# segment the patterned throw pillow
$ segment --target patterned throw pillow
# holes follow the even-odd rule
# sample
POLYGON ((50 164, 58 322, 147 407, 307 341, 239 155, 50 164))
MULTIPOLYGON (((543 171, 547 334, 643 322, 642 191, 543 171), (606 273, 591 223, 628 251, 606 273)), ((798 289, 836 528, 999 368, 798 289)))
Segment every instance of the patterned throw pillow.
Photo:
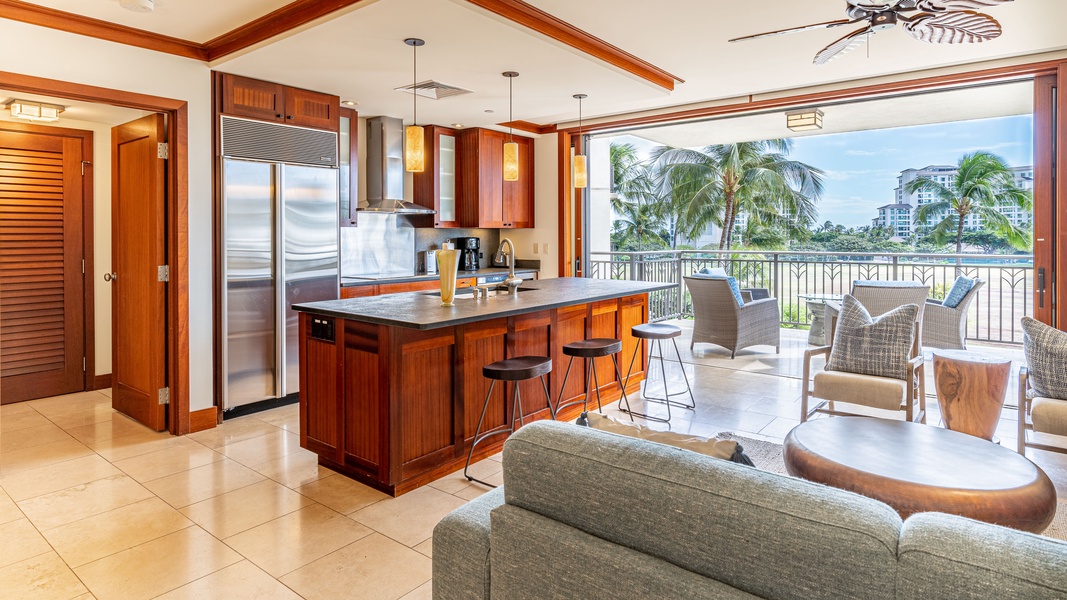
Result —
POLYGON ((919 308, 913 304, 902 305, 874 319, 860 302, 850 295, 845 295, 838 320, 830 357, 825 368, 829 370, 901 379, 906 377, 908 360, 914 337, 914 326, 919 308))
POLYGON ((1067 334, 1029 317, 1022 317, 1021 322, 1024 332, 1024 351, 1029 370, 1029 381, 1033 394, 1042 397, 1067 400, 1067 334))
POLYGON ((949 308, 956 308, 976 283, 974 279, 958 276, 949 292, 943 301, 942 305, 949 308))

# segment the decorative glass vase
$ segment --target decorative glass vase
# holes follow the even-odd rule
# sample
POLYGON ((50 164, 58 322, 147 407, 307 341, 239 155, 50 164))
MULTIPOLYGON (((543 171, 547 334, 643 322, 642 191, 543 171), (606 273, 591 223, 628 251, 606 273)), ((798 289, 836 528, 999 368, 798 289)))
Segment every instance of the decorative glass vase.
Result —
POLYGON ((437 251, 438 271, 439 269, 441 297, 443 306, 454 306, 453 302, 455 295, 460 250, 452 249, 445 249, 437 251))

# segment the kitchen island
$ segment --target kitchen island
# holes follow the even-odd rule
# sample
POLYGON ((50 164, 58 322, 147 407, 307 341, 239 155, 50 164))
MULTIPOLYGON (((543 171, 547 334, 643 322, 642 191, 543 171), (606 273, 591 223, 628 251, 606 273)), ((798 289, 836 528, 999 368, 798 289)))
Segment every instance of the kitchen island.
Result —
MULTIPOLYGON (((463 466, 490 383, 482 375, 482 366, 498 360, 523 355, 551 356, 554 364, 548 378, 554 404, 559 399, 568 358, 561 353, 564 344, 598 336, 623 340, 620 364, 624 377, 635 348, 642 342, 630 336, 630 327, 648 321, 648 293, 676 287, 672 284, 564 278, 526 282, 515 295, 457 295, 454 307, 443 307, 434 292, 417 292, 299 304, 292 307, 300 313, 300 445, 318 455, 321 464, 395 496, 410 491, 463 466)), ((510 399, 514 383, 495 386, 483 430, 505 428, 511 416, 510 399)), ((539 380, 519 382, 525 421, 550 418, 539 380)), ((597 382, 605 403, 621 396, 610 358, 597 359, 597 382)), ((576 360, 562 395, 564 403, 584 397, 588 378, 580 360, 576 360)), ((478 445, 475 460, 498 452, 507 436, 497 435, 478 445)), ((637 390, 644 375, 645 357, 642 348, 632 370, 628 392, 637 390)), ((556 416, 561 420, 574 419, 582 409, 576 404, 556 416)))

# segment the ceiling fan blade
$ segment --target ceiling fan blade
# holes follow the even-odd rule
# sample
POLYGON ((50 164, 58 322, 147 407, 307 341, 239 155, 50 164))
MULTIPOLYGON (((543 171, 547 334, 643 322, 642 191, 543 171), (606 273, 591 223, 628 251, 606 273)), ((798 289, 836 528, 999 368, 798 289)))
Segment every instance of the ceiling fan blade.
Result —
POLYGON ((845 19, 838 20, 779 30, 730 39, 729 42, 743 41, 803 31, 821 28, 831 28, 850 24, 858 21, 845 19))
POLYGON ((979 10, 983 8, 991 7, 1014 1, 1015 0, 919 0, 916 7, 921 10, 931 12, 940 12, 960 10, 979 10))
POLYGON ((979 43, 997 38, 1003 33, 1000 24, 993 18, 983 14, 971 11, 953 11, 938 13, 922 13, 904 24, 904 29, 915 38, 928 43, 945 44, 979 43))
POLYGON ((814 65, 823 65, 861 46, 868 41, 868 37, 876 33, 869 27, 865 27, 838 40, 829 45, 818 53, 816 55, 813 61, 814 65))

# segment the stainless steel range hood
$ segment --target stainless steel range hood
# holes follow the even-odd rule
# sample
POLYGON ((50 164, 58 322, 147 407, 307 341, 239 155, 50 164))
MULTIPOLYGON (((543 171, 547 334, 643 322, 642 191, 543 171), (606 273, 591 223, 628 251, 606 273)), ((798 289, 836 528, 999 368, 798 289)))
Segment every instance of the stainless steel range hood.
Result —
POLYGON ((410 214, 433 214, 437 211, 404 200, 404 179, 405 175, 403 155, 404 139, 404 128, 402 119, 382 116, 367 119, 367 194, 369 206, 359 210, 368 212, 410 214))

